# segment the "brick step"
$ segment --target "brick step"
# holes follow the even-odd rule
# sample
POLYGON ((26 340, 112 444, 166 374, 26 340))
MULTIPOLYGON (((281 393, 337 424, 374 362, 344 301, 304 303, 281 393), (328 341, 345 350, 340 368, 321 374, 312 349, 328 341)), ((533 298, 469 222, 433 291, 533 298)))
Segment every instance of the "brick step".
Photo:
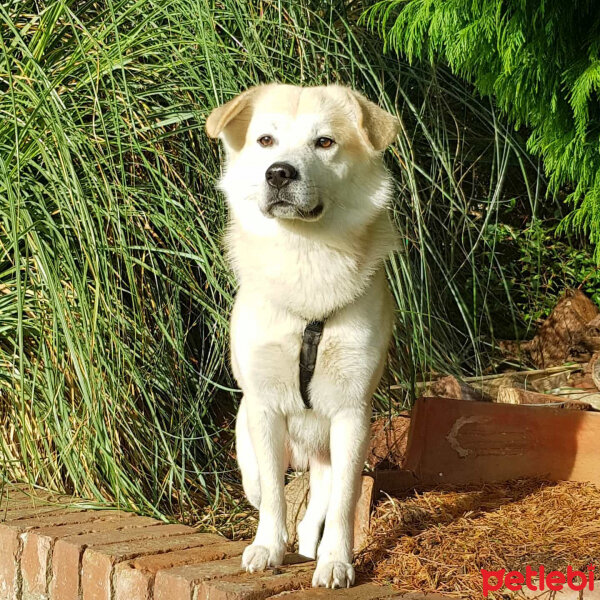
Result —
POLYGON ((332 590, 323 588, 312 588, 291 592, 287 592, 271 597, 270 600, 371 600, 449 600, 448 597, 435 594, 431 595, 417 594, 411 594, 399 595, 398 592, 389 587, 374 584, 367 581, 362 582, 359 580, 353 588, 332 590))
POLYGON ((163 523, 153 518, 137 516, 117 510, 91 510, 73 498, 15 486, 0 490, 0 600, 236 600, 345 598, 352 600, 375 600, 400 597, 390 588, 363 582, 347 590, 311 589, 314 562, 293 554, 287 555, 283 566, 260 573, 248 574, 240 566, 240 557, 248 542, 233 542, 217 535, 196 532, 191 527, 163 523))

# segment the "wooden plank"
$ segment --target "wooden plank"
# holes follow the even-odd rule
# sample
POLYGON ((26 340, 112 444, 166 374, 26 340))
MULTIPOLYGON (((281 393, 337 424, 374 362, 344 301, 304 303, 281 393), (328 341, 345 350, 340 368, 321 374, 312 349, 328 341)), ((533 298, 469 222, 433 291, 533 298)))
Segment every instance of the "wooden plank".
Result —
MULTIPOLYGON (((419 487, 448 483, 464 484, 505 481, 511 479, 529 477, 590 482, 600 485, 600 414, 580 411, 567 411, 560 409, 474 402, 436 397, 418 399, 413 410, 407 452, 406 469, 413 474, 419 487)), ((387 483, 378 482, 378 489, 394 486, 393 478, 389 477, 387 483)), ((406 481, 407 474, 399 471, 399 477, 406 481)))

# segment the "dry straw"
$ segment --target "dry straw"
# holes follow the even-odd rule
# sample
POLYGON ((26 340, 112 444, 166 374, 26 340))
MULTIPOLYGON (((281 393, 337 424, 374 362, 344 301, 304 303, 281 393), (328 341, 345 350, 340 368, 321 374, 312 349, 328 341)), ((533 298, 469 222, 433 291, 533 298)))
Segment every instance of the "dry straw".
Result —
MULTIPOLYGON (((566 571, 568 565, 580 570, 600 561, 600 490, 591 485, 571 482, 553 483, 523 480, 504 484, 488 485, 478 489, 429 491, 407 499, 387 499, 378 506, 372 519, 370 543, 359 557, 360 569, 370 574, 379 582, 391 583, 403 592, 437 592, 452 596, 480 600, 482 592, 481 569, 494 570, 504 569, 524 572, 527 564, 535 568, 542 563, 549 570, 566 571)), ((489 598, 501 598, 506 591, 501 589, 489 598)))

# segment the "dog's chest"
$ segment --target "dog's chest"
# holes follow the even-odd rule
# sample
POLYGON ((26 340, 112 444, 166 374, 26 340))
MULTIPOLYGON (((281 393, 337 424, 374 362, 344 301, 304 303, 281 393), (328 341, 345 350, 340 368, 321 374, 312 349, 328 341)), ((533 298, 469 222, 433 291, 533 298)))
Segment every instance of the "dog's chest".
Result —
MULTIPOLYGON (((351 333, 336 322, 336 315, 324 326, 322 338, 317 350, 313 375, 307 388, 312 409, 307 409, 302 398, 300 380, 300 366, 303 324, 283 320, 276 322, 270 319, 262 321, 262 313, 253 312, 245 316, 237 315, 232 328, 233 354, 236 365, 236 375, 245 393, 249 393, 260 403, 271 406, 286 414, 294 414, 308 410, 314 410, 320 414, 330 416, 343 408, 348 408, 348 402, 360 399, 379 360, 379 353, 370 342, 368 332, 353 320, 351 333)), ((244 305, 241 311, 246 313, 244 305)))
POLYGON ((266 255, 254 256, 251 250, 241 260, 253 260, 253 273, 247 282, 275 303, 308 320, 321 319, 331 314, 339 307, 350 303, 360 291, 365 279, 358 256, 346 252, 342 252, 324 246, 320 247, 310 244, 287 241, 274 245, 266 255))
POLYGON ((231 255, 241 283, 232 320, 232 354, 235 375, 244 391, 260 403, 267 403, 288 414, 305 410, 300 391, 300 356, 304 329, 309 321, 325 321, 313 375, 309 387, 309 396, 314 410, 329 416, 353 402, 363 402, 387 343, 388 315, 382 311, 385 283, 384 270, 372 271, 381 264, 364 252, 341 251, 326 245, 285 237, 267 241, 240 235, 231 255))

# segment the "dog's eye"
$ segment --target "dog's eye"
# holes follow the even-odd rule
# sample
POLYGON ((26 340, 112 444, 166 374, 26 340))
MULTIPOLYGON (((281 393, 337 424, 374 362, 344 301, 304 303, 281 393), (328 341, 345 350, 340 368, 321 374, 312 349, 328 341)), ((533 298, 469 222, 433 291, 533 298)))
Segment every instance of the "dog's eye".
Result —
POLYGON ((329 148, 335 143, 333 139, 326 137, 321 137, 316 140, 316 147, 325 149, 329 148))
POLYGON ((268 147, 273 145, 274 141, 272 136, 268 135, 263 135, 265 136, 262 136, 257 140, 259 144, 263 147, 268 147))

